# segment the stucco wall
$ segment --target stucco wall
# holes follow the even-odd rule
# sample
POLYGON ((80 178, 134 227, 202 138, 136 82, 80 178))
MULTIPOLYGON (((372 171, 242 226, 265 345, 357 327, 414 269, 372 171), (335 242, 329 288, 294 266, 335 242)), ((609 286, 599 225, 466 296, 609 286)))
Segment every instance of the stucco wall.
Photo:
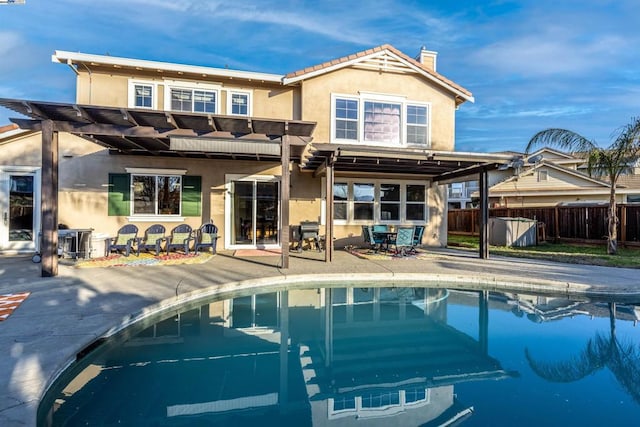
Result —
POLYGON ((415 75, 384 73, 352 68, 345 68, 307 80, 302 83, 302 119, 319 122, 314 134, 314 141, 327 142, 331 140, 331 93, 356 96, 361 92, 365 92, 406 97, 407 101, 427 102, 431 104, 431 149, 453 151, 455 125, 454 121, 455 103, 451 94, 415 75))

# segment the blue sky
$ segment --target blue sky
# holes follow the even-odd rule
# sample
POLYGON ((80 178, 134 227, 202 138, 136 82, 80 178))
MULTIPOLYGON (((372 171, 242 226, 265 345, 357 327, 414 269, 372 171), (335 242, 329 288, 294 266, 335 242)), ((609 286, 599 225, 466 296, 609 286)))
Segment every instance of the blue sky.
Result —
MULTIPOLYGON (((438 71, 471 91, 477 102, 463 104, 457 113, 456 150, 486 152, 509 150, 522 151, 533 133, 552 126, 573 130, 604 146, 609 145, 613 132, 640 114, 640 24, 636 0, 623 0, 413 1, 373 0, 369 1, 237 0, 99 0, 27 0, 25 5, 0 6, 0 97, 67 102, 74 102, 75 76, 65 65, 51 63, 53 50, 62 50, 273 73, 282 74, 386 43, 414 57, 422 46, 438 52, 438 71)), ((0 125, 17 114, 0 107, 0 125)))

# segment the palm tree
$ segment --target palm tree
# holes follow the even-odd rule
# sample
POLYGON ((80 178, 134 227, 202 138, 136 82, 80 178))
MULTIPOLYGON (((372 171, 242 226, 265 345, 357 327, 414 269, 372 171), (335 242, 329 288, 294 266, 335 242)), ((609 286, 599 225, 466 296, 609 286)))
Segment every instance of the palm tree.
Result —
POLYGON ((536 133, 529 142, 525 150, 527 155, 533 147, 541 145, 554 146, 569 152, 587 154, 587 170, 589 175, 598 178, 607 178, 610 184, 610 194, 608 212, 608 235, 607 254, 617 254, 617 226, 618 222, 616 202, 616 184, 621 175, 629 173, 640 156, 640 118, 634 118, 631 123, 624 126, 614 133, 615 140, 608 148, 601 148, 595 143, 576 133, 565 129, 550 128, 536 133))

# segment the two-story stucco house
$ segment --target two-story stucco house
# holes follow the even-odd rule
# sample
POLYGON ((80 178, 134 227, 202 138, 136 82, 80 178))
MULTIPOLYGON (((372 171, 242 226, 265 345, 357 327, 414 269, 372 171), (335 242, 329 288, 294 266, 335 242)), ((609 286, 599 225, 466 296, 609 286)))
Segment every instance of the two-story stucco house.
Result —
POLYGON ((219 228, 219 249, 280 248, 288 252, 289 226, 307 220, 320 222, 322 233, 337 246, 361 242, 361 225, 376 223, 426 225, 422 244, 439 246, 446 244, 446 182, 469 179, 510 159, 507 155, 455 152, 455 117, 458 106, 474 100, 471 92, 436 72, 437 54, 423 48, 415 60, 388 44, 282 75, 59 51, 51 59, 70 68, 77 80, 76 104, 0 99, 0 104, 30 118, 13 120, 20 128, 0 133, 0 170, 4 221, 0 228, 0 250, 33 250, 38 229, 47 230, 61 222, 73 228, 91 228, 97 233, 112 235, 124 224, 133 223, 141 230, 156 222, 169 228, 185 222, 196 228, 210 218, 219 228))

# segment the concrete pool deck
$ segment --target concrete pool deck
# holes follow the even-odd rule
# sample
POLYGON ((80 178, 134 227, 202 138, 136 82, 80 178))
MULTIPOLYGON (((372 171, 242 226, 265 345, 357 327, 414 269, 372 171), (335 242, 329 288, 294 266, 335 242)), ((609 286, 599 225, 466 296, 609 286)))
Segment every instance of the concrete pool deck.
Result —
POLYGON ((29 256, 0 256, 0 294, 27 292, 32 293, 7 320, 0 322, 0 410, 0 426, 36 426, 36 412, 41 397, 52 380, 75 357, 76 353, 94 340, 126 322, 132 314, 150 306, 157 307, 181 300, 188 294, 209 288, 218 289, 236 289, 243 284, 256 285, 286 281, 302 283, 316 281, 303 275, 314 274, 321 280, 334 280, 360 278, 375 281, 413 281, 422 279, 432 282, 446 282, 453 288, 470 287, 478 283, 488 283, 489 289, 525 292, 556 292, 574 296, 585 295, 609 295, 621 298, 636 297, 640 302, 640 270, 591 266, 499 257, 481 260, 473 253, 444 249, 434 249, 423 259, 370 260, 356 257, 345 251, 336 250, 334 263, 326 264, 322 261, 324 255, 310 251, 302 254, 292 254, 289 269, 283 271, 277 267, 281 257, 233 257, 231 252, 222 252, 203 264, 80 269, 62 262, 56 278, 41 278, 41 264, 33 264, 29 256))

